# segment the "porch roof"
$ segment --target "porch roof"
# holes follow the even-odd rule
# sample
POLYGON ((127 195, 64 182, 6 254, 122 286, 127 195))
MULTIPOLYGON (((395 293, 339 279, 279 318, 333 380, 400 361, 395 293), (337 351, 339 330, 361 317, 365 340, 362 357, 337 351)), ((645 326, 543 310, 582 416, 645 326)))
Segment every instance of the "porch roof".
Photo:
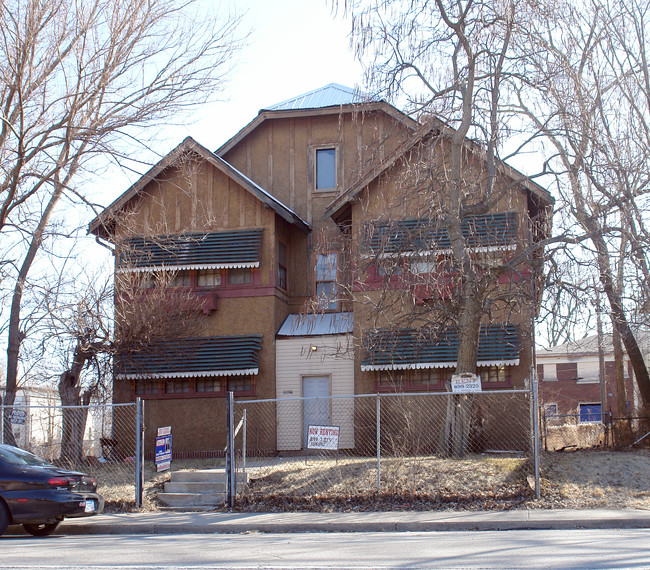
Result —
POLYGON ((297 337, 314 336, 338 334, 348 334, 352 332, 353 326, 353 312, 342 312, 340 313, 304 314, 290 314, 284 322, 277 334, 278 337, 297 337))
MULTIPOLYGON (((430 329, 421 329, 379 330, 372 333, 366 339, 367 352, 360 366, 363 371, 442 368, 455 367, 460 342, 457 329, 449 328, 442 331, 434 331, 430 329)), ((514 324, 500 324, 496 325, 485 325, 480 328, 477 366, 499 366, 519 364, 520 343, 517 328, 514 324)))
POLYGON ((181 378, 212 377, 234 375, 254 375, 259 373, 259 354, 262 342, 262 335, 249 335, 250 336, 202 337, 164 340, 149 344, 143 350, 119 356, 115 361, 115 376, 120 379, 181 378))

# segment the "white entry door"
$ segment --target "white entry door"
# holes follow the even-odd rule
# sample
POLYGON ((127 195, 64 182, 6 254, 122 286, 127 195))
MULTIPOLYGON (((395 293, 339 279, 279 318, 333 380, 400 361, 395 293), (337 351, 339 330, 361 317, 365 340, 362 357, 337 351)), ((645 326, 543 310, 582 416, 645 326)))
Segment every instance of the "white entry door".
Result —
POLYGON ((303 400, 303 448, 307 448, 307 436, 308 426, 313 425, 330 425, 330 416, 331 402, 329 398, 330 394, 330 378, 327 376, 305 376, 302 381, 302 395, 306 398, 317 398, 321 397, 325 399, 313 399, 303 400))

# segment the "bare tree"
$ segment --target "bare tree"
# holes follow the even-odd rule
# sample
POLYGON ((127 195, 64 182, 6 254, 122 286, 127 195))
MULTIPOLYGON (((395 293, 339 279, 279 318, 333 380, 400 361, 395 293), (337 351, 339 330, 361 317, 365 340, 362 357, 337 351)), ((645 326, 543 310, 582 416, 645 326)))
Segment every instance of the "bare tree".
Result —
MULTIPOLYGON (((648 4, 635 2, 595 1, 586 5, 563 2, 538 10, 519 39, 526 56, 527 73, 517 89, 520 107, 534 127, 544 134, 549 144, 547 165, 557 178, 561 198, 571 214, 569 236, 579 249, 573 255, 592 264, 608 303, 612 326, 624 345, 631 362, 645 409, 650 409, 650 378, 629 316, 634 314, 631 305, 639 302, 639 296, 629 293, 648 289, 647 218, 650 147, 650 81, 647 64, 648 4)), ((623 354, 617 350, 618 360, 623 354)))
POLYGON ((237 37, 238 17, 199 14, 200 6, 191 0, 179 4, 171 0, 10 0, 0 4, 0 88, 2 107, 0 114, 0 233, 5 243, 24 243, 24 249, 15 258, 11 275, 13 286, 8 332, 6 405, 14 402, 21 342, 21 309, 30 271, 54 216, 64 197, 83 202, 87 201, 79 183, 109 157, 118 161, 127 154, 136 154, 137 143, 155 137, 153 128, 214 96, 220 90, 240 41, 237 37))
MULTIPOLYGON (((509 82, 520 73, 520 64, 512 58, 512 39, 520 24, 520 15, 526 8, 526 2, 514 0, 505 2, 438 0, 433 1, 362 0, 345 2, 352 15, 353 43, 359 57, 367 66, 367 80, 372 92, 395 101, 420 118, 428 133, 427 147, 433 150, 432 156, 410 156, 407 178, 418 183, 401 183, 404 189, 411 186, 428 207, 418 206, 419 216, 444 229, 451 253, 445 261, 450 269, 438 268, 431 274, 447 276, 444 286, 454 292, 445 294, 445 307, 426 304, 426 316, 422 309, 409 312, 422 324, 441 319, 458 329, 459 344, 456 373, 475 373, 477 368, 478 342, 481 325, 497 307, 508 312, 507 298, 531 305, 537 293, 518 295, 495 286, 501 275, 521 272, 523 265, 533 266, 540 257, 525 243, 518 244, 517 255, 478 255, 467 226, 505 202, 527 181, 521 176, 512 178, 504 175, 504 151, 508 143, 518 148, 522 141, 510 142, 516 131, 509 106, 509 82)), ((539 238, 543 235, 533 228, 539 222, 538 229, 545 226, 547 212, 541 202, 534 207, 536 220, 523 220, 539 238)), ((454 453, 462 450, 469 424, 461 418, 451 418, 452 424, 461 423, 461 437, 454 436, 454 453)), ((510 286, 522 290, 521 284, 513 280, 510 286)), ((414 275, 409 280, 423 280, 422 276, 414 275)), ((399 195, 403 201, 407 190, 399 195)))

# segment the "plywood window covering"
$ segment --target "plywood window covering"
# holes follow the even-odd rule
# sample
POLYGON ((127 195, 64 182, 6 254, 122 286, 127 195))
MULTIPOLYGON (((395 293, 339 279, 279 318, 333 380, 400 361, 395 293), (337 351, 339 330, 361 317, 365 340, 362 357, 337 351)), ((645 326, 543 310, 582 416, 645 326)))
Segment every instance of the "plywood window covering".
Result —
POLYGON ((320 148, 315 150, 315 170, 316 190, 330 190, 336 188, 336 148, 320 148))
POLYGON ((542 364, 537 364, 537 375, 538 381, 543 381, 545 380, 544 373, 544 365, 542 364))
POLYGON ((578 376, 577 367, 577 363, 556 363, 556 375, 558 381, 572 381, 576 380, 578 376))
POLYGON ((332 252, 318 255, 316 265, 316 297, 321 307, 327 310, 336 310, 338 306, 337 295, 337 277, 338 253, 332 252))

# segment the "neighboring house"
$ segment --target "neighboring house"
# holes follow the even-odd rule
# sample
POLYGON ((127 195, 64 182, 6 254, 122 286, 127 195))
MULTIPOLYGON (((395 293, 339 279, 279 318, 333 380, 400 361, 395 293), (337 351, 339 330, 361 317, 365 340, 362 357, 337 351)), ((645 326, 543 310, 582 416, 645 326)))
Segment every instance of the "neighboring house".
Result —
MULTIPOLYGON (((153 276, 170 273, 172 287, 192 296, 197 321, 202 323, 201 334, 158 340, 115 363, 114 402, 146 398, 146 424, 150 434, 159 426, 173 424, 174 449, 195 454, 224 446, 223 401, 228 390, 240 400, 373 393, 386 390, 444 390, 448 372, 454 368, 458 341, 452 328, 432 338, 406 326, 395 335, 369 322, 355 295, 375 295, 389 277, 370 258, 378 253, 376 235, 385 236, 381 246, 398 250, 419 266, 418 273, 431 275, 448 250, 448 239, 424 209, 400 199, 398 181, 410 164, 431 150, 440 127, 422 126, 387 103, 368 100, 351 89, 332 84, 260 111, 257 117, 214 153, 188 137, 89 224, 89 232, 115 246, 116 273, 153 276), (369 267, 349 282, 353 241, 369 267), (425 255, 399 238, 417 234, 427 250, 425 255), (359 348, 352 340, 365 337, 376 341, 359 348), (308 303, 320 307, 316 314, 304 315, 308 303), (383 350, 385 336, 392 342, 390 351, 383 350), (394 212, 386 206, 392 200, 400 205, 394 212)), ((502 163, 495 177, 502 198, 489 214, 468 217, 463 231, 474 250, 514 256, 531 239, 539 239, 548 228, 553 200, 546 191, 502 163)), ((482 326, 479 344, 479 368, 486 388, 522 387, 531 367, 530 325, 536 301, 521 303, 511 299, 482 326)), ((275 430, 261 430, 255 446, 267 450, 297 450, 304 447, 305 425, 334 422, 341 426, 341 447, 356 447, 353 410, 333 404, 325 409, 288 402, 289 424, 278 406, 275 430)), ((427 284, 408 288, 416 304, 423 305, 436 295, 427 284)), ((468 143, 477 179, 486 170, 481 152, 468 143)), ((517 267, 517 280, 530 290, 531 262, 517 267)), ((444 142, 434 149, 442 165, 447 147, 444 142)), ((505 291, 514 278, 505 274, 497 285, 505 291)))
MULTIPOLYGON (((580 340, 537 351, 537 371, 539 383, 539 398, 546 418, 554 423, 593 423, 601 421, 601 413, 612 413, 618 417, 618 392, 616 384, 614 355, 611 335, 603 335, 604 380, 605 410, 602 409, 598 339, 596 334, 580 340)), ((630 416, 636 415, 641 402, 630 361, 625 354, 624 363, 624 401, 630 416)), ((638 335, 639 344, 645 359, 649 362, 650 348, 650 334, 644 332, 638 335)))
MULTIPOLYGON (((12 429, 17 445, 49 460, 58 459, 61 448, 62 418, 60 397, 56 389, 43 386, 21 386, 17 391, 11 417, 12 429)), ((104 406, 90 405, 84 436, 84 453, 89 456, 98 457, 102 456, 101 439, 111 435, 112 423, 111 410, 107 410, 104 406)), ((4 396, 4 386, 0 386, 0 396, 4 396)))

